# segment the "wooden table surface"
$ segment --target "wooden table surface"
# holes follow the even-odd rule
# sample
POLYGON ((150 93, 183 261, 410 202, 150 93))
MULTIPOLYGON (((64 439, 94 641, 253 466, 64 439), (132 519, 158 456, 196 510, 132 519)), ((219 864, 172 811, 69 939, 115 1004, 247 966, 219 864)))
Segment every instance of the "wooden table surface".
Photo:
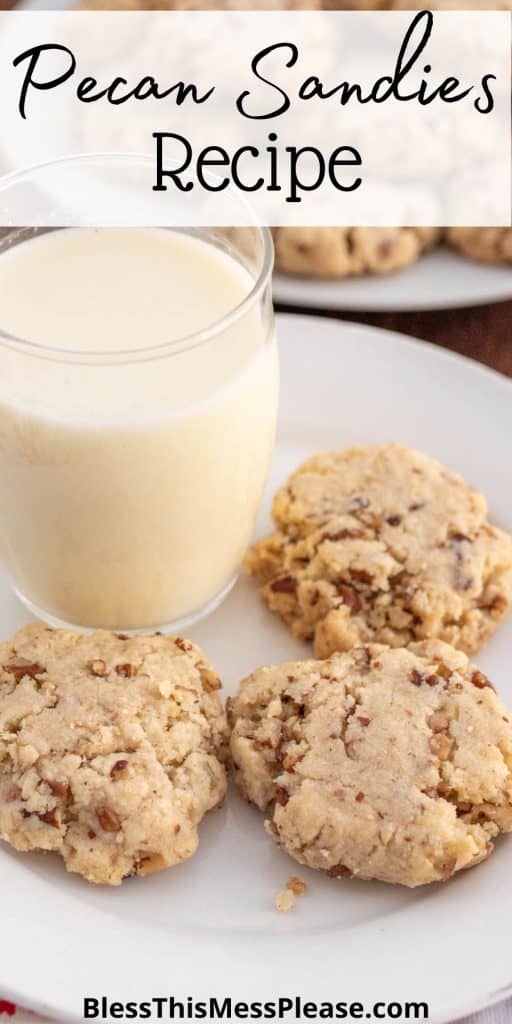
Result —
POLYGON ((369 314, 344 313, 320 311, 277 305, 277 309, 284 312, 297 312, 331 316, 341 319, 367 323, 411 335, 434 343, 479 361, 502 373, 512 377, 512 301, 490 305, 445 311, 369 314))

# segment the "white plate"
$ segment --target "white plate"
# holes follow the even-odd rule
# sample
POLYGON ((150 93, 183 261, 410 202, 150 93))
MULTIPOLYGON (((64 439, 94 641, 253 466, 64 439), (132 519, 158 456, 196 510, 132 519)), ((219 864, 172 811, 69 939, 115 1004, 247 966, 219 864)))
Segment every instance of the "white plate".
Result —
POLYGON ((392 275, 355 277, 337 281, 326 281, 274 274, 274 301, 296 307, 308 307, 335 311, 398 312, 456 308, 496 302, 512 298, 512 267, 487 265, 470 260, 448 249, 441 247, 428 253, 409 268, 392 275))
MULTIPOLYGON (((433 1022, 445 1021, 502 997, 512 986, 510 947, 512 840, 501 841, 489 862, 446 883, 412 891, 381 884, 332 880, 301 867, 310 889, 289 915, 279 915, 273 907, 274 895, 298 866, 277 849, 263 830, 261 815, 232 791, 224 808, 203 822, 199 854, 183 865, 145 879, 132 879, 116 890, 94 887, 67 873, 58 858, 42 854, 19 855, 0 845, 0 902, 1 926, 0 992, 22 1004, 68 1021, 80 1018, 82 996, 103 994, 124 1001, 164 994, 201 999, 212 995, 259 1001, 298 995, 318 1001, 427 1000, 433 1022)), ((270 494, 296 464, 315 449, 395 438, 440 458, 488 494, 493 517, 512 528, 512 484, 507 451, 512 428, 512 387, 509 381, 466 360, 398 335, 323 319, 279 317, 282 364, 282 392, 279 439, 259 530, 267 528, 270 494)), ((241 677, 259 664, 308 654, 259 600, 254 584, 243 576, 223 606, 190 633, 218 666, 229 694, 241 677)), ((512 703, 510 667, 511 623, 503 627, 479 660, 512 703)), ((24 623, 26 616, 0 577, 0 618, 2 638, 24 623)))

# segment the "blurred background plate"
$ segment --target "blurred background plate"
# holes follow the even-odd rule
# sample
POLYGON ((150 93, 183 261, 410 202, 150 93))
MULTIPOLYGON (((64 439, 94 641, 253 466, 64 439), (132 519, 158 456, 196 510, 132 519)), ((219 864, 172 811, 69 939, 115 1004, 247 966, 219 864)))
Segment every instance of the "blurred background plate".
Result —
MULTIPOLYGON (((486 305, 512 299, 512 266, 485 264, 470 260, 447 248, 441 246, 423 256, 414 264, 402 271, 384 276, 368 275, 337 280, 329 280, 289 276, 278 273, 274 275, 273 293, 275 302, 285 306, 306 310, 354 311, 364 313, 428 311, 486 305)), ((16 6, 23 10, 51 10, 73 9, 76 0, 22 0, 16 6)))
POLYGON ((383 312, 399 312, 446 309, 494 303, 512 298, 512 267, 486 264, 475 262, 441 246, 423 256, 413 265, 392 275, 380 276, 371 275, 335 280, 324 280, 275 274, 273 285, 274 300, 280 304, 302 308, 326 309, 336 311, 383 312))

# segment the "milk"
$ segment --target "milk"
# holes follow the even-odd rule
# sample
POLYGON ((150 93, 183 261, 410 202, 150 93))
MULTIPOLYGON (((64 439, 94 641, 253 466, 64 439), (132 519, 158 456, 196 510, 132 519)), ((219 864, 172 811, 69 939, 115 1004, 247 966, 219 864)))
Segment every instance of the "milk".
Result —
POLYGON ((242 304, 253 287, 253 276, 235 258, 201 239, 171 231, 155 229, 69 229, 46 233, 0 252, 0 328, 24 342, 0 338, 0 554, 18 594, 43 617, 85 627, 99 626, 123 629, 165 628, 197 615, 221 595, 235 575, 250 537, 272 453, 277 402, 277 360, 268 295, 247 305, 212 337, 181 340, 206 329, 242 304))

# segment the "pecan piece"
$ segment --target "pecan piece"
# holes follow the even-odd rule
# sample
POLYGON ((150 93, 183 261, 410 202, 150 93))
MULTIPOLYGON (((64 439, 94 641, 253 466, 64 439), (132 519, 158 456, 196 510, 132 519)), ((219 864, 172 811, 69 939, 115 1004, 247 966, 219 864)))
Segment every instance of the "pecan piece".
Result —
POLYGON ((336 531, 324 533, 321 538, 322 542, 327 540, 334 542, 347 539, 356 539, 363 536, 363 532, 361 529, 351 528, 342 528, 336 531))
POLYGON ((46 782, 53 794, 61 799, 68 800, 71 794, 71 789, 68 781, 66 780, 62 781, 57 779, 45 779, 46 782))
POLYGON ((31 661, 20 656, 16 656, 7 663, 3 665, 3 670, 15 676, 16 682, 20 682, 26 676, 33 679, 45 673, 46 669, 39 664, 31 661))
POLYGON ((154 873, 167 867, 167 863, 161 855, 157 853, 153 853, 145 856, 136 864, 136 873, 141 877, 154 873))
POLYGON ((411 672, 410 676, 410 680, 414 685, 419 687, 423 682, 425 677, 420 673, 418 669, 414 668, 411 672))
POLYGON ((181 637, 176 636, 173 641, 175 645, 183 652, 187 652, 192 650, 192 644, 186 640, 181 637))
POLYGON ((351 616, 358 614, 362 609, 362 603, 358 595, 354 589, 346 584, 342 583, 338 585, 338 591, 344 604, 349 608, 351 616))
POLYGON ((128 759, 118 759, 111 768, 110 775, 113 781, 115 781, 121 777, 128 765, 128 759))
POLYGON ((372 657, 370 649, 368 645, 364 645, 360 650, 361 657, 363 664, 369 667, 372 661, 372 657))
MULTIPOLYGON (((292 756, 288 754, 284 756, 282 764, 284 771, 289 772, 293 772, 297 759, 292 757, 292 756)), ((255 743, 254 745, 256 750, 260 750, 263 748, 263 744, 258 745, 255 743)), ((268 743, 267 746, 271 746, 268 743)))
POLYGON ((287 791, 282 787, 277 787, 276 792, 276 802, 280 805, 285 807, 289 800, 289 795, 287 791))
POLYGON ((434 733, 441 732, 449 727, 449 718, 446 712, 440 709, 433 712, 428 721, 429 726, 434 733))
POLYGON ((473 685, 479 689, 490 688, 494 691, 494 688, 487 676, 483 672, 479 670, 475 670, 471 676, 471 681, 473 685))
POLYGON ((457 858, 453 857, 448 860, 439 866, 440 871, 442 880, 447 880, 454 874, 457 864, 457 858))
POLYGON ((363 716, 357 715, 356 717, 357 719, 363 727, 367 727, 370 723, 370 718, 363 716))
POLYGON ((365 570, 351 569, 350 574, 353 579, 364 584, 370 585, 373 581, 373 576, 369 572, 365 570))
POLYGON ((295 595, 297 590, 297 582, 295 578, 288 574, 289 575, 280 576, 273 579, 270 583, 270 589, 275 593, 281 593, 295 595))
POLYGON ((101 826, 106 832, 116 832, 120 830, 121 824, 119 817, 115 812, 106 807, 100 807, 97 812, 97 816, 101 826))
POLYGON ((330 868, 327 872, 328 876, 332 878, 348 877, 352 877, 352 873, 349 868, 342 864, 338 864, 330 868))
POLYGON ((117 664, 115 670, 118 675, 124 678, 133 678, 136 673, 136 668, 132 664, 128 663, 121 664, 117 664))
POLYGON ((448 680, 452 675, 452 669, 445 664, 441 663, 437 665, 436 674, 445 680, 448 680))
POLYGON ((380 240, 377 246, 377 253, 378 257, 384 260, 389 258, 392 255, 396 248, 396 240, 391 237, 380 240))
POLYGON ((440 761, 444 761, 448 760, 453 749, 454 741, 444 733, 440 732, 435 734, 430 740, 429 746, 432 753, 439 758, 440 761))
POLYGON ((39 819, 44 823, 54 827, 59 827, 60 822, 59 820, 58 811, 56 807, 45 812, 38 814, 39 819))
POLYGON ((220 690, 222 685, 220 680, 216 673, 209 669, 202 669, 200 675, 201 673, 202 688, 204 692, 211 693, 220 690))
POLYGON ((426 677, 426 682, 429 686, 433 687, 443 682, 443 677, 435 673, 433 673, 426 677))
POLYGON ((502 595, 495 595, 495 597, 491 600, 489 604, 481 606, 482 610, 486 610, 494 618, 499 618, 508 610, 508 600, 502 595))
POLYGON ((399 526, 402 521, 402 516, 397 514, 386 517, 386 522, 389 526, 394 527, 399 526))

